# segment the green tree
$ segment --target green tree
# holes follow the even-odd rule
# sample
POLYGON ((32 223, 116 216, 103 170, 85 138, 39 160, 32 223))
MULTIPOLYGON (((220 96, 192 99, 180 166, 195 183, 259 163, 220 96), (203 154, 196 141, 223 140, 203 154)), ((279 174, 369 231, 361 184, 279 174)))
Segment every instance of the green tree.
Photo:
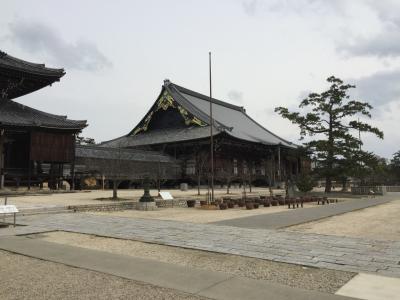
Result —
POLYGON ((94 139, 92 138, 83 137, 78 135, 76 137, 76 144, 79 145, 95 145, 96 143, 94 139))
POLYGON ((313 189, 314 185, 314 181, 312 177, 310 175, 306 174, 301 174, 297 179, 295 183, 297 187, 300 192, 305 193, 309 192, 313 189))
POLYGON ((310 93, 308 97, 301 101, 299 108, 305 112, 290 112, 286 107, 279 107, 275 108, 276 112, 293 123, 299 125, 301 138, 310 137, 310 141, 304 144, 313 152, 316 163, 316 171, 320 177, 325 178, 326 183, 325 192, 331 192, 332 180, 340 174, 342 162, 351 157, 353 164, 356 157, 355 153, 359 152, 362 142, 353 134, 357 132, 369 132, 375 135, 379 138, 383 139, 383 132, 367 123, 355 119, 355 116, 360 114, 371 119, 370 111, 373 107, 368 103, 349 99, 349 90, 356 87, 354 85, 344 84, 341 79, 331 76, 326 80, 330 85, 329 89, 321 93, 310 93))
POLYGON ((400 180, 400 150, 393 154, 393 157, 390 162, 390 169, 396 183, 398 183, 400 180))

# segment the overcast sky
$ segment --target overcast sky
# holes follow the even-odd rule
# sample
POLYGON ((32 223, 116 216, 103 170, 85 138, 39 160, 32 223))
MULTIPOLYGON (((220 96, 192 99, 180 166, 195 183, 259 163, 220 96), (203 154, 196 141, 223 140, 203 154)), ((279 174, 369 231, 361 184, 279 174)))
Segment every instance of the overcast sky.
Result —
POLYGON ((374 105, 371 123, 384 131, 385 137, 383 141, 368 135, 362 135, 365 148, 387 158, 400 148, 399 118, 400 110, 400 1, 350 0, 198 0, 88 1, 75 0, 61 1, 2 0, 0 12, 0 49, 14 56, 53 67, 64 67, 67 73, 60 82, 17 100, 21 103, 53 113, 67 115, 72 119, 87 119, 90 126, 83 131, 83 136, 92 137, 98 142, 126 134, 137 124, 156 99, 165 79, 202 93, 208 94, 208 50, 213 52, 213 95, 217 98, 245 107, 248 114, 273 132, 294 142, 298 142, 299 129, 273 112, 276 106, 296 107, 301 99, 310 91, 320 92, 327 88, 325 79, 332 74, 358 86, 355 96, 374 105))

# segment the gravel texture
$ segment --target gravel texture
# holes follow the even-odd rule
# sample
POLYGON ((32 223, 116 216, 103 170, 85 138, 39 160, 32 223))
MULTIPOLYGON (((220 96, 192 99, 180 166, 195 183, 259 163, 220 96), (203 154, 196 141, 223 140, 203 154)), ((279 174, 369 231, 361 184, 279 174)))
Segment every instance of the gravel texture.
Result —
POLYGON ((146 299, 203 300, 208 299, 170 289, 155 286, 92 271, 70 267, 64 265, 40 260, 10 253, 4 251, 0 251, 0 299, 4 300, 41 299, 72 299, 93 299, 97 300, 120 299, 133 299, 137 300, 146 299))
MULTIPOLYGON (((93 212, 88 212, 91 214, 106 216, 113 216, 133 218, 156 219, 188 222, 195 223, 207 223, 225 220, 258 215, 265 215, 288 210, 286 206, 276 206, 272 207, 261 207, 258 209, 247 210, 244 208, 237 208, 222 210, 206 210, 198 208, 160 208, 154 211, 125 210, 121 211, 93 212)), ((306 207, 312 206, 310 204, 306 207)))
POLYGON ((332 235, 343 236, 381 240, 385 240, 400 241, 400 200, 396 200, 388 203, 340 215, 327 218, 321 220, 298 225, 296 226, 288 227, 287 230, 332 235))
POLYGON ((313 290, 317 290, 323 292, 334 293, 352 278, 356 274, 349 272, 305 267, 297 265, 276 262, 234 255, 216 253, 140 242, 136 241, 101 237, 76 233, 60 232, 51 232, 49 233, 41 234, 31 237, 41 238, 49 242, 53 242, 103 251, 149 259, 196 268, 222 272, 246 277, 254 279, 264 280, 299 288, 313 290))

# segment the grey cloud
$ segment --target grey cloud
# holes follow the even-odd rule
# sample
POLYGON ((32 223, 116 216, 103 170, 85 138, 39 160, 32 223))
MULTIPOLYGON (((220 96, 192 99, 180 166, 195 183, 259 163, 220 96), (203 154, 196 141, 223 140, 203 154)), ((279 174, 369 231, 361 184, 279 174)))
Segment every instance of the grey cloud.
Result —
POLYGON ((311 14, 321 14, 333 12, 342 14, 345 10, 346 0, 332 0, 328 1, 322 0, 247 0, 242 2, 243 10, 249 15, 254 16, 257 12, 262 11, 266 11, 280 13, 288 13, 311 14))
MULTIPOLYGON (((350 90, 350 95, 352 99, 354 99, 367 102, 373 106, 374 108, 372 112, 375 117, 384 118, 389 110, 391 109, 390 103, 397 101, 400 101, 400 85, 398 84, 400 81, 400 70, 396 70, 392 71, 383 71, 375 73, 369 76, 359 78, 359 79, 350 78, 344 79, 345 83, 354 84, 356 88, 350 90)), ((307 90, 303 90, 298 95, 298 103, 289 106, 289 110, 295 111, 298 110, 298 105, 300 101, 307 97, 311 91, 307 90)), ((312 91, 319 93, 329 88, 327 84, 326 87, 320 90, 312 91)))
POLYGON ((74 43, 70 43, 66 41, 56 32, 51 27, 39 22, 35 22, 15 21, 9 25, 10 35, 6 38, 26 51, 33 53, 39 53, 47 55, 52 62, 60 66, 73 69, 95 71, 104 68, 111 67, 111 63, 108 59, 97 47, 94 43, 84 40, 79 40, 74 43))
POLYGON ((385 71, 379 72, 367 77, 364 77, 354 81, 348 81, 351 82, 355 82, 356 88, 354 91, 354 96, 359 97, 361 100, 369 102, 372 105, 383 110, 388 106, 385 105, 391 102, 400 100, 400 70, 393 71, 385 71))
POLYGON ((256 12, 258 8, 259 1, 257 0, 252 0, 248 1, 243 1, 242 4, 243 8, 245 12, 245 13, 251 16, 255 15, 256 12))
POLYGON ((400 40, 400 27, 390 26, 390 28, 386 28, 384 32, 380 34, 369 39, 362 38, 356 39, 351 43, 353 44, 342 45, 338 47, 338 50, 343 52, 347 54, 358 56, 376 56, 381 58, 384 57, 395 57, 400 55, 400 45, 398 41, 400 40))
POLYGON ((232 91, 229 91, 227 96, 228 96, 229 99, 237 103, 243 103, 243 93, 239 91, 235 90, 230 90, 232 91))
POLYGON ((380 20, 385 23, 395 23, 399 25, 400 25, 400 18, 399 14, 400 4, 398 0, 391 0, 379 1, 373 0, 369 0, 365 2, 370 6, 370 8, 376 12, 380 20))
POLYGON ((379 1, 370 0, 365 2, 375 13, 377 18, 381 24, 381 32, 378 33, 369 37, 355 37, 349 42, 340 44, 337 48, 339 51, 348 55, 361 56, 375 56, 380 58, 387 57, 396 57, 400 55, 400 46, 398 42, 400 38, 400 17, 399 13, 400 9, 400 2, 391 0, 379 1))

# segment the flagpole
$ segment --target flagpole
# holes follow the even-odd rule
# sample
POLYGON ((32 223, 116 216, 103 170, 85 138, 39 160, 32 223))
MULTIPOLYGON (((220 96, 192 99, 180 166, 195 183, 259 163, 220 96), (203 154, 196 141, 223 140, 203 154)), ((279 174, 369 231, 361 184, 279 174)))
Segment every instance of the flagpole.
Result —
POLYGON ((213 130, 213 124, 214 124, 213 120, 212 99, 212 79, 211 58, 211 52, 209 52, 209 76, 210 100, 209 98, 210 106, 210 169, 211 183, 210 181, 211 189, 211 201, 214 201, 214 151, 213 130))

